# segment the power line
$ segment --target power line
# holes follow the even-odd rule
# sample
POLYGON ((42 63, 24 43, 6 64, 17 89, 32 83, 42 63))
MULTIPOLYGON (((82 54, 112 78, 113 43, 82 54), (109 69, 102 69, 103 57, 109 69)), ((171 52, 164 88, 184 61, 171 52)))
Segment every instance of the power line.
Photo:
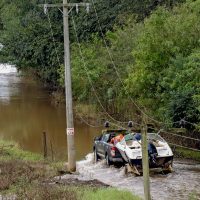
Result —
MULTIPOLYGON (((81 48, 81 45, 79 41, 77 32, 76 27, 76 26, 73 15, 72 16, 72 20, 75 33, 77 42, 78 44, 80 55, 81 55, 81 59, 83 63, 84 69, 87 75, 88 80, 92 88, 92 90, 94 93, 97 100, 104 112, 104 114, 105 112, 107 116, 114 121, 118 123, 122 123, 121 122, 113 118, 106 110, 102 104, 93 85, 92 81, 89 75, 88 70, 86 66, 85 62, 81 48)), ((118 126, 119 125, 115 124, 116 125, 118 126)))
MULTIPOLYGON (((128 96, 131 101, 142 114, 146 116, 153 121, 160 124, 171 124, 173 123, 168 123, 159 121, 150 116, 143 111, 136 103, 131 97, 128 93, 124 84, 122 80, 121 79, 120 75, 115 64, 112 56, 110 52, 106 41, 103 32, 99 19, 98 15, 94 2, 94 0, 92 0, 92 2, 94 9, 97 20, 101 34, 109 56, 116 73, 124 89, 128 95, 128 96)), ((177 122, 172 122, 174 123, 178 123, 181 121, 175 121, 177 122)))
POLYGON ((191 150, 200 152, 200 150, 192 148, 187 147, 180 145, 179 145, 172 143, 167 143, 171 145, 172 145, 183 148, 191 150))
MULTIPOLYGON (((60 60, 58 55, 58 51, 56 45, 56 41, 55 40, 53 31, 51 21, 48 10, 47 10, 46 14, 48 19, 48 21, 50 28, 52 38, 55 50, 58 64, 59 64, 60 67, 61 65, 60 60)), ((45 2, 46 4, 46 1, 45 2)))
POLYGON ((101 125, 99 126, 93 125, 88 122, 77 112, 76 114, 78 115, 78 116, 82 121, 83 122, 90 127, 94 128, 98 128, 103 127, 101 125))
MULTIPOLYGON (((78 44, 81 57, 82 61, 84 65, 84 69, 86 70, 87 76, 93 91, 95 95, 97 100, 104 111, 112 120, 118 123, 127 123, 129 122, 124 122, 114 119, 106 110, 102 104, 100 100, 94 87, 88 72, 83 56, 82 50, 81 49, 81 45, 79 41, 76 27, 73 15, 72 16, 72 20, 73 24, 76 37, 77 42, 78 44)), ((140 125, 142 125, 137 123, 137 122, 134 122, 135 124, 140 125)))
POLYGON ((187 139, 196 140, 194 141, 199 141, 200 143, 200 139, 193 138, 191 137, 183 136, 178 134, 167 132, 166 131, 161 133, 166 133, 171 135, 181 137, 187 139))
POLYGON ((200 128, 200 124, 199 126, 198 124, 189 122, 184 119, 182 119, 182 121, 194 126, 198 127, 199 128, 200 128))
MULTIPOLYGON (((170 123, 163 122, 156 120, 152 117, 145 113, 135 102, 130 96, 127 91, 125 86, 122 80, 115 64, 112 56, 109 50, 107 43, 105 39, 101 25, 99 19, 96 8, 94 2, 94 0, 92 0, 92 2, 95 12, 99 27, 100 31, 102 35, 103 40, 105 44, 107 51, 112 63, 118 77, 123 87, 128 95, 128 96, 132 102, 142 114, 146 116, 153 121, 158 123, 160 124, 164 124, 166 125, 180 123, 181 121, 181 120, 174 122, 168 122, 170 123)), ((46 15, 47 15, 50 28, 53 42, 56 53, 58 63, 61 65, 60 62, 57 49, 56 44, 52 27, 51 21, 48 10, 47 9, 46 15)), ((114 121, 118 123, 129 123, 127 122, 122 122, 115 119, 106 111, 101 102, 94 88, 90 78, 90 82, 95 95, 102 108, 110 118, 114 121)), ((80 43, 78 39, 78 37, 74 20, 74 18, 72 18, 76 34, 77 40, 79 46, 80 52, 81 50, 80 54, 83 56, 81 49, 80 43)), ((200 127, 200 126, 194 123, 189 122, 185 120, 183 120, 187 123, 197 127, 200 127)), ((142 125, 135 122, 134 122, 135 124, 140 125, 142 125)), ((85 64, 84 59, 81 60, 84 62, 84 66, 85 64)), ((46 2, 46 0, 45 0, 45 4, 46 2)), ((89 75, 88 72, 87 75, 89 75)))
MULTIPOLYGON (((122 81, 116 66, 114 62, 113 58, 109 50, 107 43, 105 39, 101 25, 99 19, 96 8, 94 2, 94 0, 92 0, 92 2, 94 9, 97 20, 99 27, 102 37, 103 40, 107 51, 113 66, 118 77, 121 83, 125 90, 126 90, 126 89, 123 82, 122 81)), ((139 107, 132 99, 133 98, 130 98, 134 104, 139 110, 141 112, 143 112, 139 107)))
MULTIPOLYGON (((102 104, 100 100, 92 83, 90 77, 88 78, 90 83, 90 84, 92 87, 94 93, 99 103, 106 114, 114 121, 118 123, 129 123, 127 122, 122 122, 115 119, 108 113, 102 104)), ((54 36, 52 27, 51 20, 47 9, 46 15, 47 15, 50 28, 53 41, 55 50, 56 51, 57 59, 57 60, 60 66, 60 62, 57 49, 54 36)), ((72 19, 77 40, 79 46, 80 52, 84 66, 85 66, 85 61, 84 63, 83 55, 81 49, 80 43, 78 39, 77 30, 76 32, 76 27, 73 16, 72 14, 72 19)), ((83 122, 90 126, 91 127, 96 127, 90 124, 85 120, 82 118, 81 118, 83 122)), ((112 124, 118 127, 123 128, 123 127, 113 123, 112 124)), ((139 125, 138 123, 134 122, 134 123, 139 125)), ((87 74, 89 77, 88 71, 87 74)), ((87 70, 85 67, 86 70, 87 72, 87 70)), ((46 1, 45 2, 46 4, 46 1)))

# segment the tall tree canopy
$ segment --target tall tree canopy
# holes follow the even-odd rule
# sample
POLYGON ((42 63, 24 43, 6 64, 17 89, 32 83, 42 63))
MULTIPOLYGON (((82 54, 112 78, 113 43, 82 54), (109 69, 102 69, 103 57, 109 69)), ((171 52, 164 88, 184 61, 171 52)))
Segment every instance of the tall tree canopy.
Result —
MULTIPOLYGON (((132 100, 145 107, 149 114, 161 121, 175 122, 184 119, 197 125, 200 121, 200 76, 199 67, 200 45, 200 24, 199 20, 200 0, 193 1, 175 0, 145 0, 141 1, 133 0, 115 0, 111 1, 103 0, 90 0, 91 6, 89 15, 81 7, 78 15, 75 10, 70 14, 74 16, 78 36, 84 60, 81 58, 80 51, 73 28, 72 22, 70 20, 70 37, 72 54, 73 96, 79 102, 92 102, 97 104, 93 89, 95 89, 102 103, 110 113, 131 113, 134 108, 132 100)), ((45 2, 41 0, 0 0, 0 42, 5 46, 0 52, 0 59, 15 63, 19 69, 33 69, 42 80, 56 87, 64 88, 63 53, 63 25, 61 12, 54 8, 48 9, 48 15, 43 14, 43 8, 37 5, 45 2)), ((61 3, 61 0, 47 0, 46 3, 61 3)), ((195 128, 191 124, 187 124, 188 129, 195 128)))

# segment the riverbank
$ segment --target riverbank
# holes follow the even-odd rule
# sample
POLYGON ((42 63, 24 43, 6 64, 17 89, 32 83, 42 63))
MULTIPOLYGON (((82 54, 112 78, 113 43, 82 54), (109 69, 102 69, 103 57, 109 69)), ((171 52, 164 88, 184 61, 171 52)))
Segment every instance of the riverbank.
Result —
POLYGON ((120 190, 120 191, 96 180, 78 180, 75 176, 63 171, 63 163, 59 162, 52 162, 45 160, 39 155, 24 151, 15 143, 11 142, 7 142, 0 140, 0 199, 6 198, 15 199, 56 199, 83 200, 91 200, 89 199, 104 200, 116 199, 123 200, 139 200, 140 198, 132 195, 130 192, 120 190), (59 178, 62 173, 62 176, 64 172, 69 175, 63 181, 59 178))

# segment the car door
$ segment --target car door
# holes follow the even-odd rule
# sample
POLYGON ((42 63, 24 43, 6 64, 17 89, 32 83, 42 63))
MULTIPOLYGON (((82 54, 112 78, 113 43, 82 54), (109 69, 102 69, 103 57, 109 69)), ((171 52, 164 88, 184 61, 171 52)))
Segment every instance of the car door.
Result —
POLYGON ((100 153, 100 149, 102 145, 101 144, 103 135, 99 135, 101 136, 97 136, 95 139, 95 148, 97 153, 99 154, 100 153))
POLYGON ((110 136, 110 134, 104 134, 102 138, 101 139, 100 143, 99 144, 99 152, 103 158, 105 155, 105 149, 108 149, 106 148, 108 145, 108 143, 107 143, 110 136))

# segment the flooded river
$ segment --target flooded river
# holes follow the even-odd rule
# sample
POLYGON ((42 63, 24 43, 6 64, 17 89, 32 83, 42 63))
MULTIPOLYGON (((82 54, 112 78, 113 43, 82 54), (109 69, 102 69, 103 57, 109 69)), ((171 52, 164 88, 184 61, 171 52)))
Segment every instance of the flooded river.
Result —
MULTIPOLYGON (((53 153, 56 159, 67 159, 67 146, 65 130, 66 129, 65 106, 57 107, 51 104, 51 101, 49 91, 43 88, 41 84, 29 77, 23 76, 18 73, 15 67, 8 65, 0 65, 0 66, 0 138, 16 141, 18 143, 26 150, 39 153, 43 153, 42 136, 43 131, 47 131, 48 140, 49 154, 51 154, 50 142, 52 145, 53 153)), ((84 158, 85 155, 92 151, 92 144, 94 136, 98 134, 100 130, 89 127, 77 120, 75 122, 75 140, 78 160, 84 158)))
MULTIPOLYGON (((51 102, 49 92, 41 86, 42 85, 30 77, 22 76, 18 73, 14 67, 7 65, 0 65, 0 138, 16 141, 26 150, 39 153, 43 153, 42 136, 42 132, 46 130, 48 137, 48 145, 50 148, 50 140, 52 144, 54 155, 57 159, 67 159, 67 152, 65 128, 66 128, 65 119, 65 107, 55 107, 51 102)), ((77 154, 77 160, 82 160, 77 163, 77 168, 80 173, 78 177, 80 179, 97 179, 109 185, 128 190, 143 197, 143 178, 124 174, 124 168, 107 167, 103 161, 96 164, 93 163, 93 154, 87 154, 93 150, 92 149, 93 138, 101 131, 97 129, 91 128, 77 120, 75 122, 75 139, 77 154), (83 159, 87 155, 87 159, 83 159)), ((197 197, 194 199, 200 199, 200 165, 196 163, 192 164, 184 161, 176 161, 174 163, 174 168, 175 172, 167 175, 164 175, 156 173, 151 173, 151 194, 154 200, 181 200, 192 199, 192 195, 197 197)))

